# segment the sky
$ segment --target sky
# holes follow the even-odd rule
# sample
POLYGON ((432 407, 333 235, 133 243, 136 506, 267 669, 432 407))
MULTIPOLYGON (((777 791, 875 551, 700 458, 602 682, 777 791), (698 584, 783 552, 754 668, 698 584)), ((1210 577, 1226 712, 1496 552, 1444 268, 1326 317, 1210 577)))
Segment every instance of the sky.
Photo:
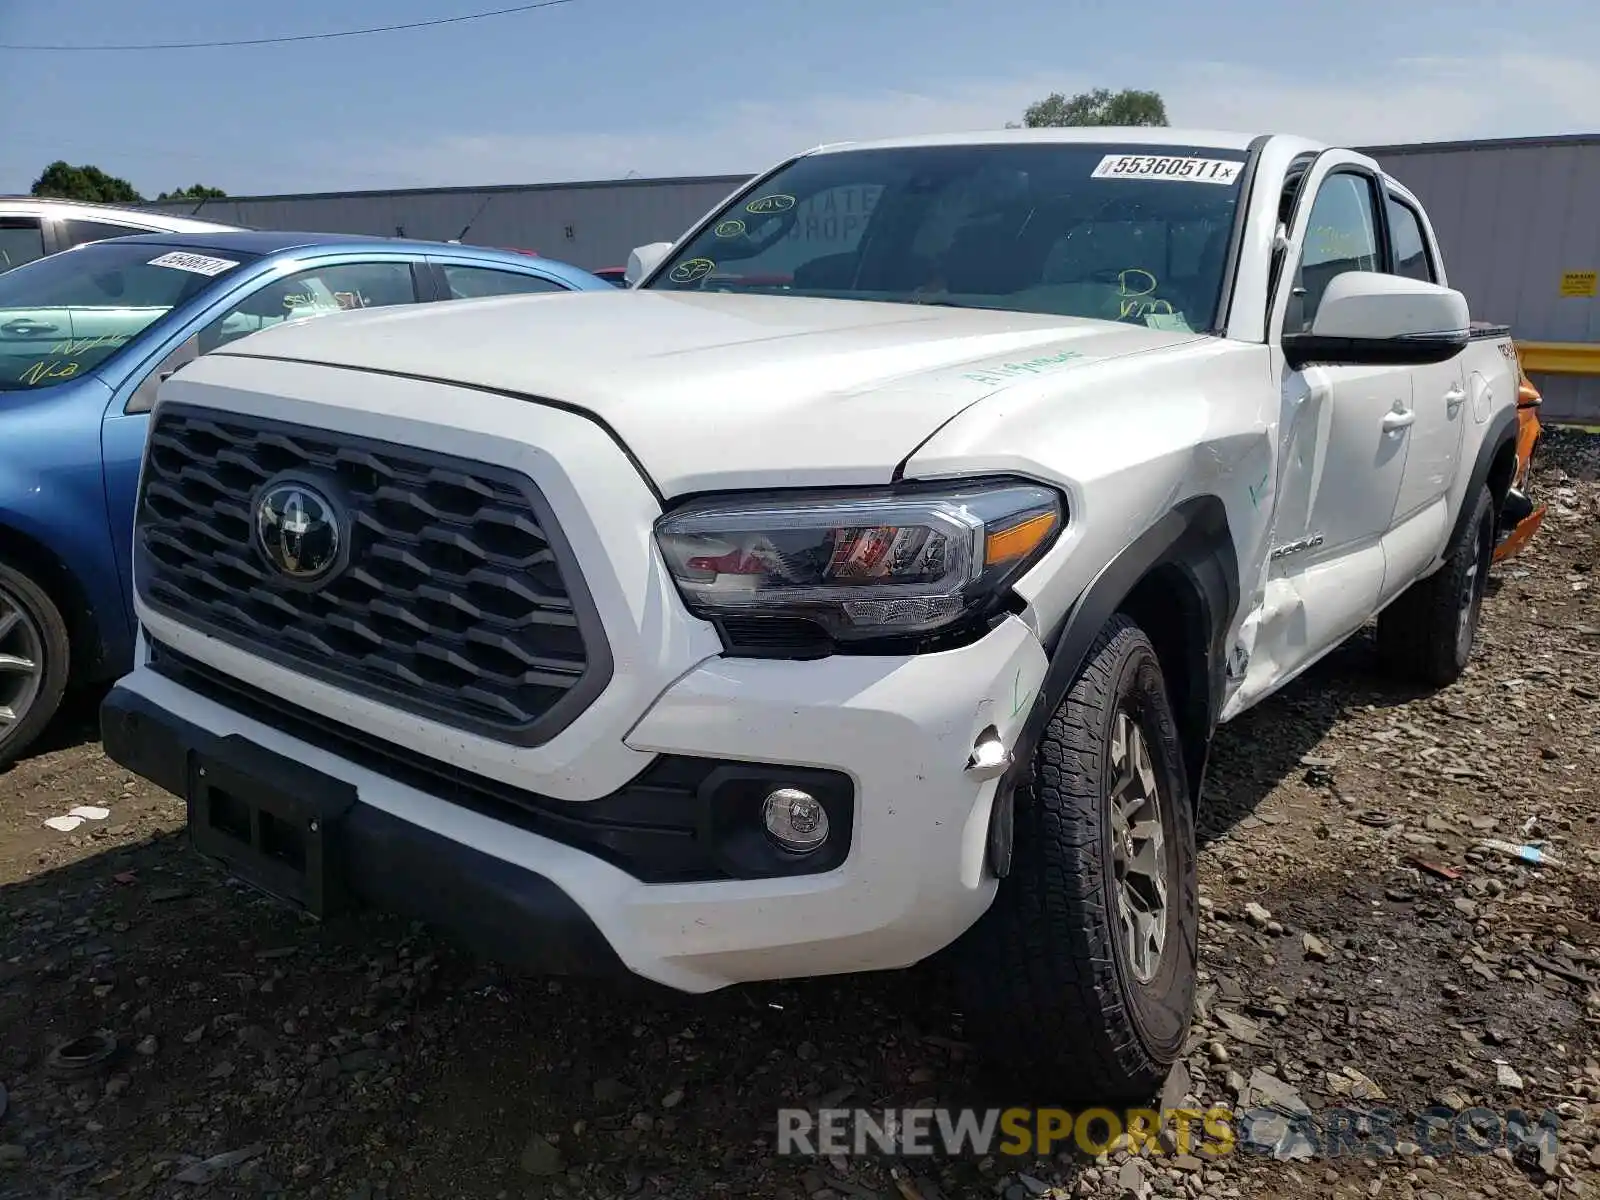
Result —
MULTIPOLYGON (((237 195, 752 172, 821 141, 999 128, 1048 92, 1130 87, 1159 91, 1174 126, 1292 132, 1347 145, 1600 131, 1600 5, 1591 0, 1453 0, 1211 0, 943 0, 573 0, 549 9, 417 30, 285 45, 139 52, 0 50, 0 193, 25 191, 50 160, 93 164, 128 179, 146 196, 199 181, 237 195)), ((94 45, 299 35, 449 16, 505 6, 516 0, 283 0, 255 5, 196 0, 59 0, 33 5, 0 0, 0 43, 94 45)))

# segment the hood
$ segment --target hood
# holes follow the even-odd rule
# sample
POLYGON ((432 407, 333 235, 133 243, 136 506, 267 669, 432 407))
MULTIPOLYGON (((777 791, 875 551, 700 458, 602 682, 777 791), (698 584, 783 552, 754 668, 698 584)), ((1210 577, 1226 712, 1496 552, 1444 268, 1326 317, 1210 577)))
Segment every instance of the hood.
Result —
POLYGON ((217 354, 289 359, 424 377, 558 402, 590 413, 617 433, 665 495, 755 485, 771 487, 888 482, 899 464, 946 421, 988 395, 1044 375, 1077 370, 1108 359, 1192 342, 1201 336, 1091 319, 849 300, 610 290, 604 292, 462 301, 342 314, 283 325, 242 339, 217 354))

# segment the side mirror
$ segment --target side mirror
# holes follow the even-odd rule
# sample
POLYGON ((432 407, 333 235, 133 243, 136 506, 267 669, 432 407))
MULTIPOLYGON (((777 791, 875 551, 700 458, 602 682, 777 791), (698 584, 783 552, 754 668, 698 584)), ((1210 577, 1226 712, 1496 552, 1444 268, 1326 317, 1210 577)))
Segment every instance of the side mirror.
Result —
POLYGON ((665 259, 672 249, 673 243, 667 242, 658 242, 638 247, 631 251, 624 276, 625 285, 632 286, 651 272, 665 259))
POLYGON ((199 345, 199 333, 192 335, 165 357, 140 383, 124 407, 124 413, 130 415, 152 411, 159 388, 179 369, 200 356, 199 345))
POLYGON ((1380 272, 1350 271, 1334 276, 1325 289, 1309 332, 1284 335, 1282 342, 1287 363, 1296 371, 1307 364, 1420 366, 1448 361, 1466 347, 1470 339, 1470 309, 1461 292, 1426 282, 1380 272))

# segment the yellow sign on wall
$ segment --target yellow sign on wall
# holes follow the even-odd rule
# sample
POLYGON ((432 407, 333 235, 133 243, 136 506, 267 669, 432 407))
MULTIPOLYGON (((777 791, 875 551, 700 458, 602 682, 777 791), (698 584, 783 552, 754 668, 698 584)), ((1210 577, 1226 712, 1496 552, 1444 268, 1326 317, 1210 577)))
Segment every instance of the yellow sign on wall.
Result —
POLYGON ((1592 271, 1570 271, 1563 274, 1561 282, 1560 294, 1564 297, 1581 297, 1594 298, 1600 290, 1600 273, 1592 271))

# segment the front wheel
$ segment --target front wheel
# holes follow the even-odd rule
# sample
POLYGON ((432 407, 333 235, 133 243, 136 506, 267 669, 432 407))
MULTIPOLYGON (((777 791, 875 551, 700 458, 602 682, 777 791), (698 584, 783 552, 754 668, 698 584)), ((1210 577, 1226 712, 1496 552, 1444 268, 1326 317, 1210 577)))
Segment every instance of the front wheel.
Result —
POLYGON ((1059 1100, 1141 1100, 1158 1088, 1186 1041, 1193 1006, 1198 934, 1194 816, 1176 727, 1157 655, 1142 629, 1118 615, 1101 631, 1068 695, 1049 721, 1038 749, 1032 779, 1016 796, 1012 867, 991 908, 959 944, 955 964, 969 1022, 979 1044, 1017 1075, 1059 1100))
POLYGON ((27 749, 52 718, 60 704, 68 676, 70 649, 66 623, 48 594, 29 577, 8 566, 0 565, 0 769, 6 766, 27 749))

